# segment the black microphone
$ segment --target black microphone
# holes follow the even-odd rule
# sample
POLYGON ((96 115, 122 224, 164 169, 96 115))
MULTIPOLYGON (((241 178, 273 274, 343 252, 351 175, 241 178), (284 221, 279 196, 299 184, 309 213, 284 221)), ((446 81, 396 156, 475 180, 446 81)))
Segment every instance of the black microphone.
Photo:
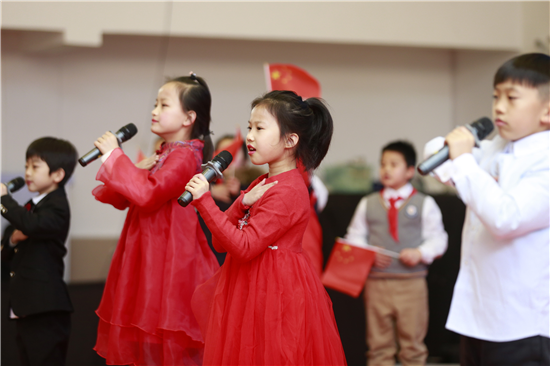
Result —
MULTIPOLYGON (((13 193, 17 191, 22 188, 25 184, 25 180, 21 177, 17 177, 4 184, 6 186, 9 193, 13 193)), ((3 215, 4 214, 8 211, 7 210, 1 203, 0 205, 0 211, 3 215)))
MULTIPOLYGON (((442 164, 449 159, 449 149, 446 144, 444 147, 421 163, 417 169, 421 175, 426 175, 442 164)), ((476 140, 476 146, 479 146, 479 142, 485 138, 493 131, 494 127, 492 122, 488 117, 483 117, 466 126, 465 126, 474 136, 476 140)))
POLYGON ((21 177, 16 177, 18 178, 15 178, 6 183, 4 183, 10 193, 13 193, 17 191, 22 188, 25 184, 25 180, 21 177))
MULTIPOLYGON (((202 174, 207 179, 209 183, 213 181, 216 177, 222 180, 223 176, 222 173, 229 165, 232 161, 233 158, 230 152, 223 150, 215 157, 210 161, 205 164, 201 164, 203 169, 202 174)), ((186 190, 178 199, 178 203, 183 207, 185 207, 193 200, 193 196, 190 192, 186 190)))
MULTIPOLYGON (((137 127, 132 123, 122 127, 115 134, 119 143, 120 144, 128 140, 134 136, 137 132, 137 127)), ((78 160, 79 164, 84 167, 101 156, 101 152, 98 148, 94 148, 86 154, 78 160)))

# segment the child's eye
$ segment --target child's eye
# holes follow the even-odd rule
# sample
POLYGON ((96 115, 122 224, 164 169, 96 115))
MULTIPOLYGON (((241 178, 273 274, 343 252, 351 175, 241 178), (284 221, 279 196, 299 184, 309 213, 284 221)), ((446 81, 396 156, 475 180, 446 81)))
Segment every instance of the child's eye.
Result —
POLYGON ((253 129, 249 126, 247 128, 247 130, 251 131, 249 130, 253 129))

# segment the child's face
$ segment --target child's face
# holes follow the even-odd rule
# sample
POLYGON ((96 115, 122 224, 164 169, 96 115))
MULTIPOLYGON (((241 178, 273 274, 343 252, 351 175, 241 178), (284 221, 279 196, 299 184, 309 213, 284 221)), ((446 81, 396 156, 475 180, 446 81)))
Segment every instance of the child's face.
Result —
POLYGON ((182 108, 177 89, 174 83, 169 83, 162 86, 159 90, 155 105, 155 107, 152 112, 152 120, 151 131, 164 139, 168 142, 177 141, 179 135, 184 127, 191 126, 193 122, 190 118, 189 113, 185 113, 182 108))
POLYGON ((280 137, 280 129, 277 121, 274 116, 269 113, 263 106, 256 106, 251 112, 248 128, 249 131, 246 138, 248 153, 253 164, 260 165, 267 163, 273 163, 283 159, 285 152, 285 145, 283 141, 280 137))
POLYGON ((401 153, 394 151, 385 151, 382 156, 379 173, 382 185, 389 188, 398 189, 405 185, 414 175, 414 167, 408 167, 404 157, 401 153))
POLYGON ((38 192, 39 194, 48 193, 58 188, 58 184, 63 178, 59 179, 59 170, 50 174, 50 169, 47 163, 43 160, 37 157, 32 157, 27 160, 25 167, 25 181, 30 192, 38 192))
POLYGON ((506 81, 496 85, 494 90, 493 113, 493 118, 501 137, 507 140, 515 141, 535 133, 547 130, 550 125, 548 120, 549 106, 549 101, 542 100, 537 88, 525 86, 521 84, 510 81, 506 81))

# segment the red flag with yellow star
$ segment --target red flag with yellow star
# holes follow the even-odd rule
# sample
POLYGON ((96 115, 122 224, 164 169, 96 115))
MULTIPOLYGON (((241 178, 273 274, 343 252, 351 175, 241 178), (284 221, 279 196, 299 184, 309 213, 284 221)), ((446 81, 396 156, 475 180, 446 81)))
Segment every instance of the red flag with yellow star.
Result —
POLYGON ((304 100, 311 97, 321 97, 321 89, 318 81, 306 71, 296 66, 289 64, 265 64, 265 72, 268 91, 277 90, 289 90, 293 91, 304 99, 304 100))
POLYGON ((359 296, 363 288, 375 258, 375 252, 364 248, 353 245, 341 238, 337 238, 326 267, 322 277, 322 282, 324 286, 347 294, 355 298, 359 296))

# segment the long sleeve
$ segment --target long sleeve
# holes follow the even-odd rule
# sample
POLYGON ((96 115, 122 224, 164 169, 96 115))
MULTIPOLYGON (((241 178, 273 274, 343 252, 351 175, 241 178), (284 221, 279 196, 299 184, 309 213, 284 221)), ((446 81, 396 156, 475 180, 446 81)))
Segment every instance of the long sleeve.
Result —
POLYGON ((448 242, 448 236, 444 229, 441 212, 434 199, 430 196, 426 196, 423 207, 422 218, 422 236, 423 242, 418 248, 422 254, 422 262, 426 264, 431 264, 435 258, 437 258, 444 254, 447 248, 448 242))
POLYGON ((237 225, 238 221, 245 215, 250 206, 245 206, 242 202, 244 195, 248 190, 246 192, 242 191, 240 195, 234 202, 225 212, 229 220, 233 225, 237 225))
POLYGON ((14 251, 13 252, 13 248, 15 248, 10 245, 10 239, 15 229, 12 225, 9 225, 5 230, 2 237, 1 242, 1 257, 2 261, 9 261, 13 255, 14 251))
POLYGON ((65 233, 68 228, 70 215, 70 210, 67 204, 56 204, 52 201, 58 199, 57 197, 46 197, 41 205, 48 209, 34 210, 38 212, 31 212, 21 206, 9 195, 4 195, 1 200, 3 205, 7 208, 7 212, 3 216, 17 229, 27 236, 39 239, 44 238, 50 239, 57 238, 65 233))
POLYGON ((297 191, 278 189, 282 187, 275 186, 269 189, 261 199, 257 201, 251 211, 255 210, 246 221, 241 230, 222 212, 218 208, 211 197, 210 193, 206 193, 200 198, 192 203, 199 211, 205 222, 215 238, 233 258, 240 262, 246 262, 256 257, 270 245, 275 242, 286 232, 288 227, 294 224, 298 219, 299 215, 306 217, 300 210, 294 210, 290 207, 296 199, 297 191))
POLYGON ((368 231, 368 226, 366 217, 367 211, 367 197, 363 197, 357 206, 352 219, 349 226, 348 225, 347 232, 345 238, 351 242, 358 245, 364 246, 368 245, 367 239, 368 231))
MULTIPOLYGON (((106 187, 127 199, 130 203, 154 212, 169 200, 176 198, 184 192, 186 184, 196 172, 196 163, 192 150, 185 148, 180 148, 173 151, 168 155, 162 167, 154 174, 147 170, 137 168, 119 147, 112 152, 110 157, 103 163, 98 172, 96 179, 105 183, 106 187)), ((117 204, 122 201, 117 199, 117 204)))
POLYGON ((101 185, 93 189, 92 193, 97 200, 103 203, 110 204, 119 210, 123 210, 129 207, 130 203, 123 195, 118 193, 112 189, 105 185, 101 185))
MULTIPOLYGON (((513 154, 502 154, 502 166, 520 166, 524 164, 532 164, 534 169, 528 171, 522 177, 501 175, 499 183, 487 172, 481 168, 471 154, 464 154, 453 160, 455 171, 452 178, 463 202, 472 210, 494 237, 502 239, 513 239, 534 231, 549 227, 550 220, 548 204, 550 198, 548 186, 550 178, 548 168, 548 162, 536 165, 529 159, 514 159, 513 154), (508 190, 503 189, 502 184, 511 186, 508 190), (518 184, 508 184, 516 180, 518 184)), ((514 168, 507 171, 514 172, 514 168)), ((507 169, 502 169, 504 173, 507 169)))

